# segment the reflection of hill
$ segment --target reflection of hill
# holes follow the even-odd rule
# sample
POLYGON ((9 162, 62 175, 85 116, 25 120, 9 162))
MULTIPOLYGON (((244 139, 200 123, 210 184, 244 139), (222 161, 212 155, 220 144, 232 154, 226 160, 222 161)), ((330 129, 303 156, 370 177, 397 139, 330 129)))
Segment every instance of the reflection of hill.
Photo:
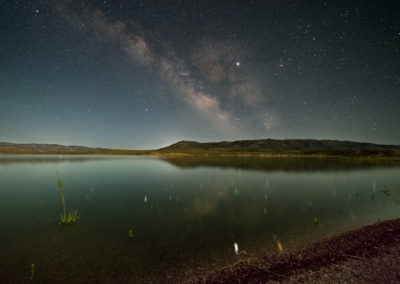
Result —
MULTIPOLYGON (((163 161, 182 169, 201 167, 209 167, 226 168, 243 169, 267 171, 325 171, 355 169, 362 169, 380 167, 400 167, 400 160, 352 159, 324 158, 272 158, 254 157, 248 156, 244 157, 232 156, 207 156, 193 155, 195 156, 153 157, 152 159, 163 161)), ((79 155, 65 155, 61 156, 55 155, 5 155, 0 157, 0 164, 23 163, 59 163, 74 162, 97 161, 115 159, 129 159, 129 156, 113 156, 107 155, 103 156, 89 155, 77 156, 79 155)))
POLYGON ((206 157, 196 156, 191 156, 189 157, 178 157, 164 158, 163 161, 170 163, 177 167, 184 169, 189 168, 206 167, 230 168, 269 171, 325 171, 340 170, 382 167, 400 167, 400 161, 356 160, 345 159, 311 158, 268 158, 246 157, 230 157, 210 156, 206 157))

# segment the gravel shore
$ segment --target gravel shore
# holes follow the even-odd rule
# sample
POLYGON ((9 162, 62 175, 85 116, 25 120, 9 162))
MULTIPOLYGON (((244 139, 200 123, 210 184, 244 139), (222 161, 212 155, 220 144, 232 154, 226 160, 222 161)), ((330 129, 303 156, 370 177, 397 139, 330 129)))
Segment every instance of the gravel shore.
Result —
POLYGON ((199 278, 189 280, 188 283, 400 283, 400 219, 380 222, 316 243, 305 249, 292 252, 287 254, 267 256, 259 258, 251 258, 240 261, 232 265, 209 273, 199 278))

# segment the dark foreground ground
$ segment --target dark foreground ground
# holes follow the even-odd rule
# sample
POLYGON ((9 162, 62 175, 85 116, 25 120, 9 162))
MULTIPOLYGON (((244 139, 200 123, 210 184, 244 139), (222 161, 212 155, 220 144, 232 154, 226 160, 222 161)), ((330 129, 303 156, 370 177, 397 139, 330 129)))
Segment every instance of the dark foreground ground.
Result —
POLYGON ((400 219, 399 219, 379 223, 346 233, 336 237, 315 244, 306 249, 285 254, 244 260, 238 262, 233 265, 212 272, 206 275, 188 281, 188 283, 400 283, 400 219))

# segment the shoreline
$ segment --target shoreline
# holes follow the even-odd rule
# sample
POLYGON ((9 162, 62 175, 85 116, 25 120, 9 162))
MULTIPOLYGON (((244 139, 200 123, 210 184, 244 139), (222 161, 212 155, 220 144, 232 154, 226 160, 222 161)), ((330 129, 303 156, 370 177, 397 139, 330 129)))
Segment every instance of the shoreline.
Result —
POLYGON ((387 156, 378 154, 372 155, 340 155, 320 153, 311 154, 299 153, 276 153, 254 152, 185 152, 163 152, 143 150, 121 151, 115 150, 117 151, 97 152, 50 152, 20 151, 12 151, 8 152, 0 151, 0 155, 66 155, 75 156, 84 155, 93 156, 97 155, 114 156, 148 156, 170 158, 201 158, 205 159, 210 158, 251 158, 274 159, 294 159, 298 158, 305 159, 314 158, 312 159, 351 160, 376 161, 400 161, 400 156, 396 155, 392 156, 387 156))
POLYGON ((185 283, 313 283, 340 282, 371 283, 396 283, 400 281, 400 219, 396 219, 377 223, 344 233, 334 237, 315 243, 304 249, 278 255, 256 257, 240 260, 233 264, 210 272, 205 275, 190 279, 185 283))

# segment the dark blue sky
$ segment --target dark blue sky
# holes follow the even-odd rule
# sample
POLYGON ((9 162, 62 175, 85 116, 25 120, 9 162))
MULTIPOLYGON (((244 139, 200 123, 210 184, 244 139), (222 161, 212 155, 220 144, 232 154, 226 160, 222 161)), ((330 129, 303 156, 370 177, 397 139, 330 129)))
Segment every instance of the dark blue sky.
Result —
POLYGON ((92 1, 0 1, 0 141, 70 144, 135 149, 160 147, 181 140, 211 141, 268 138, 300 138, 333 139, 400 144, 400 1, 394 1, 92 1))

